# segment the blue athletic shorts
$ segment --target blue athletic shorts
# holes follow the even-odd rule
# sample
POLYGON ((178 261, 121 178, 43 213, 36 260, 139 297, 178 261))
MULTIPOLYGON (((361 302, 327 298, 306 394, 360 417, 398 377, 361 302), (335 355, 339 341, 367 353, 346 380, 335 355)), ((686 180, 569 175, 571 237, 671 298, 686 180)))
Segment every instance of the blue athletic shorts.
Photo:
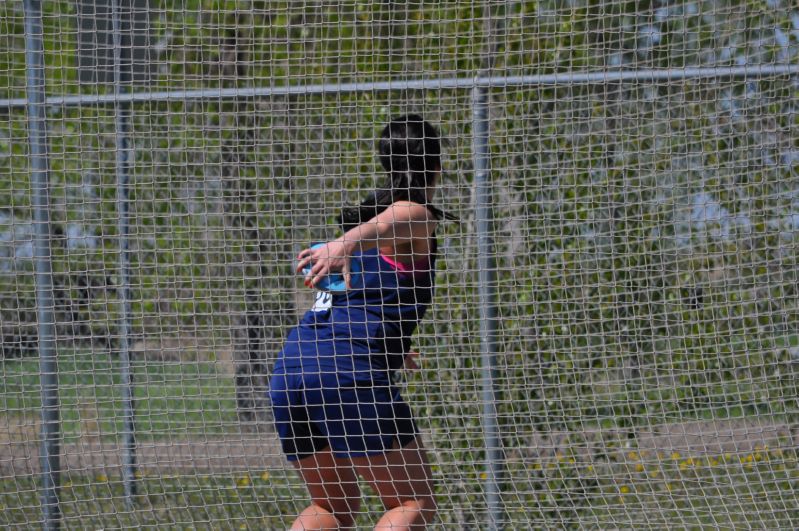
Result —
POLYGON ((403 400, 397 387, 388 383, 384 385, 372 382, 342 381, 336 373, 308 373, 279 370, 271 377, 270 394, 275 424, 285 454, 290 461, 298 460, 330 447, 336 457, 357 457, 381 454, 392 448, 396 440, 402 448, 415 439, 418 433, 410 408, 403 400))

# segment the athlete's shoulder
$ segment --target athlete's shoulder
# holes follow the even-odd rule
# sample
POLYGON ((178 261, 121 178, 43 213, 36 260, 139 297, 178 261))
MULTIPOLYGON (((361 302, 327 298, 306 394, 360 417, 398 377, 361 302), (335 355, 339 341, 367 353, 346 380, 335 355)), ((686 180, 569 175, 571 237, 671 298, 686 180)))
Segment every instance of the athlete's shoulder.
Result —
POLYGON ((436 214, 427 206, 413 201, 403 200, 394 202, 389 208, 392 209, 395 219, 404 219, 412 221, 417 221, 434 222, 439 220, 436 214))

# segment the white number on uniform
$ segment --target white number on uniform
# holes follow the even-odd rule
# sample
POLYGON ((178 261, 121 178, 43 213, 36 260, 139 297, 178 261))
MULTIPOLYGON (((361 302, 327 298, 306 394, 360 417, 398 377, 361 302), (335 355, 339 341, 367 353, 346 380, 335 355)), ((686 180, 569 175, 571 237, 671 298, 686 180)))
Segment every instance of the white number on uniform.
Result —
POLYGON ((315 301, 313 306, 311 309, 315 312, 320 312, 325 311, 331 308, 332 302, 332 295, 329 293, 321 291, 317 291, 315 301))

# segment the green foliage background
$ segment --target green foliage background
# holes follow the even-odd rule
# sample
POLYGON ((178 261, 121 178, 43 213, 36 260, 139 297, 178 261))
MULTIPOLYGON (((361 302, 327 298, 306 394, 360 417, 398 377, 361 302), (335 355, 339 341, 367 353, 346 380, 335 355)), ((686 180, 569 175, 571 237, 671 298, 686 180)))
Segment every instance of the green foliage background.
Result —
MULTIPOLYGON (((492 88, 491 93, 491 174, 494 198, 499 333, 497 409, 508 458, 506 506, 520 505, 513 484, 536 476, 526 461, 540 454, 534 443, 542 433, 568 432, 570 447, 606 453, 634 442, 637 432, 678 421, 736 419, 757 415, 779 422, 797 422, 797 231, 799 139, 796 79, 765 76, 749 82, 724 79, 492 88)), ((235 348, 242 316, 254 310, 266 316, 264 350, 271 355, 301 306, 290 259, 300 244, 334 235, 332 222, 340 204, 356 202, 375 182, 374 136, 391 115, 422 111, 448 137, 441 205, 462 218, 442 230, 442 257, 437 302, 418 339, 427 370, 410 377, 408 392, 437 451, 450 503, 480 512, 482 496, 474 491, 484 466, 477 395, 481 388, 476 249, 472 197, 471 95, 468 90, 398 91, 285 96, 233 102, 216 100, 136 104, 132 114, 133 169, 131 194, 134 322, 136 335, 192 335, 235 348)), ((789 11, 758 1, 676 2, 537 1, 496 4, 469 2, 381 2, 153 1, 150 21, 155 44, 152 90, 308 85, 454 76, 547 74, 558 72, 797 63, 797 39, 789 11)), ((50 109, 50 157, 55 226, 87 226, 98 245, 75 249, 57 237, 54 258, 65 342, 114 344, 118 314, 115 290, 117 261, 114 112, 110 106, 50 109)), ((31 220, 24 109, 13 109, 0 126, 0 229, 18 230, 31 220)), ((45 1, 46 92, 51 96, 108 92, 108 87, 78 84, 75 3, 45 1)), ((23 346, 36 331, 31 263, 6 256, 1 280, 3 336, 23 346)), ((0 4, 0 98, 24 97, 24 37, 21 1, 0 4)), ((567 474, 549 491, 565 500, 590 487, 567 474)), ((532 504, 542 518, 551 518, 550 499, 532 504)))

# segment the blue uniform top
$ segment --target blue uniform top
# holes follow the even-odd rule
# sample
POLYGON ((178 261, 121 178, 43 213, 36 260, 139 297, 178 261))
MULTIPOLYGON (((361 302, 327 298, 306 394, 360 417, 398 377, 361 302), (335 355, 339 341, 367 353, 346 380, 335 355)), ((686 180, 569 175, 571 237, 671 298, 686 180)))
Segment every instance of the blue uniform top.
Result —
POLYGON ((384 383, 389 381, 391 372, 401 367, 410 348, 411 338, 433 299, 436 252, 436 242, 433 238, 429 261, 405 271, 380 254, 377 248, 355 254, 351 259, 359 262, 361 272, 353 276, 351 290, 339 293, 317 292, 315 304, 289 333, 278 357, 275 369, 289 372, 334 373, 342 381, 384 383))

